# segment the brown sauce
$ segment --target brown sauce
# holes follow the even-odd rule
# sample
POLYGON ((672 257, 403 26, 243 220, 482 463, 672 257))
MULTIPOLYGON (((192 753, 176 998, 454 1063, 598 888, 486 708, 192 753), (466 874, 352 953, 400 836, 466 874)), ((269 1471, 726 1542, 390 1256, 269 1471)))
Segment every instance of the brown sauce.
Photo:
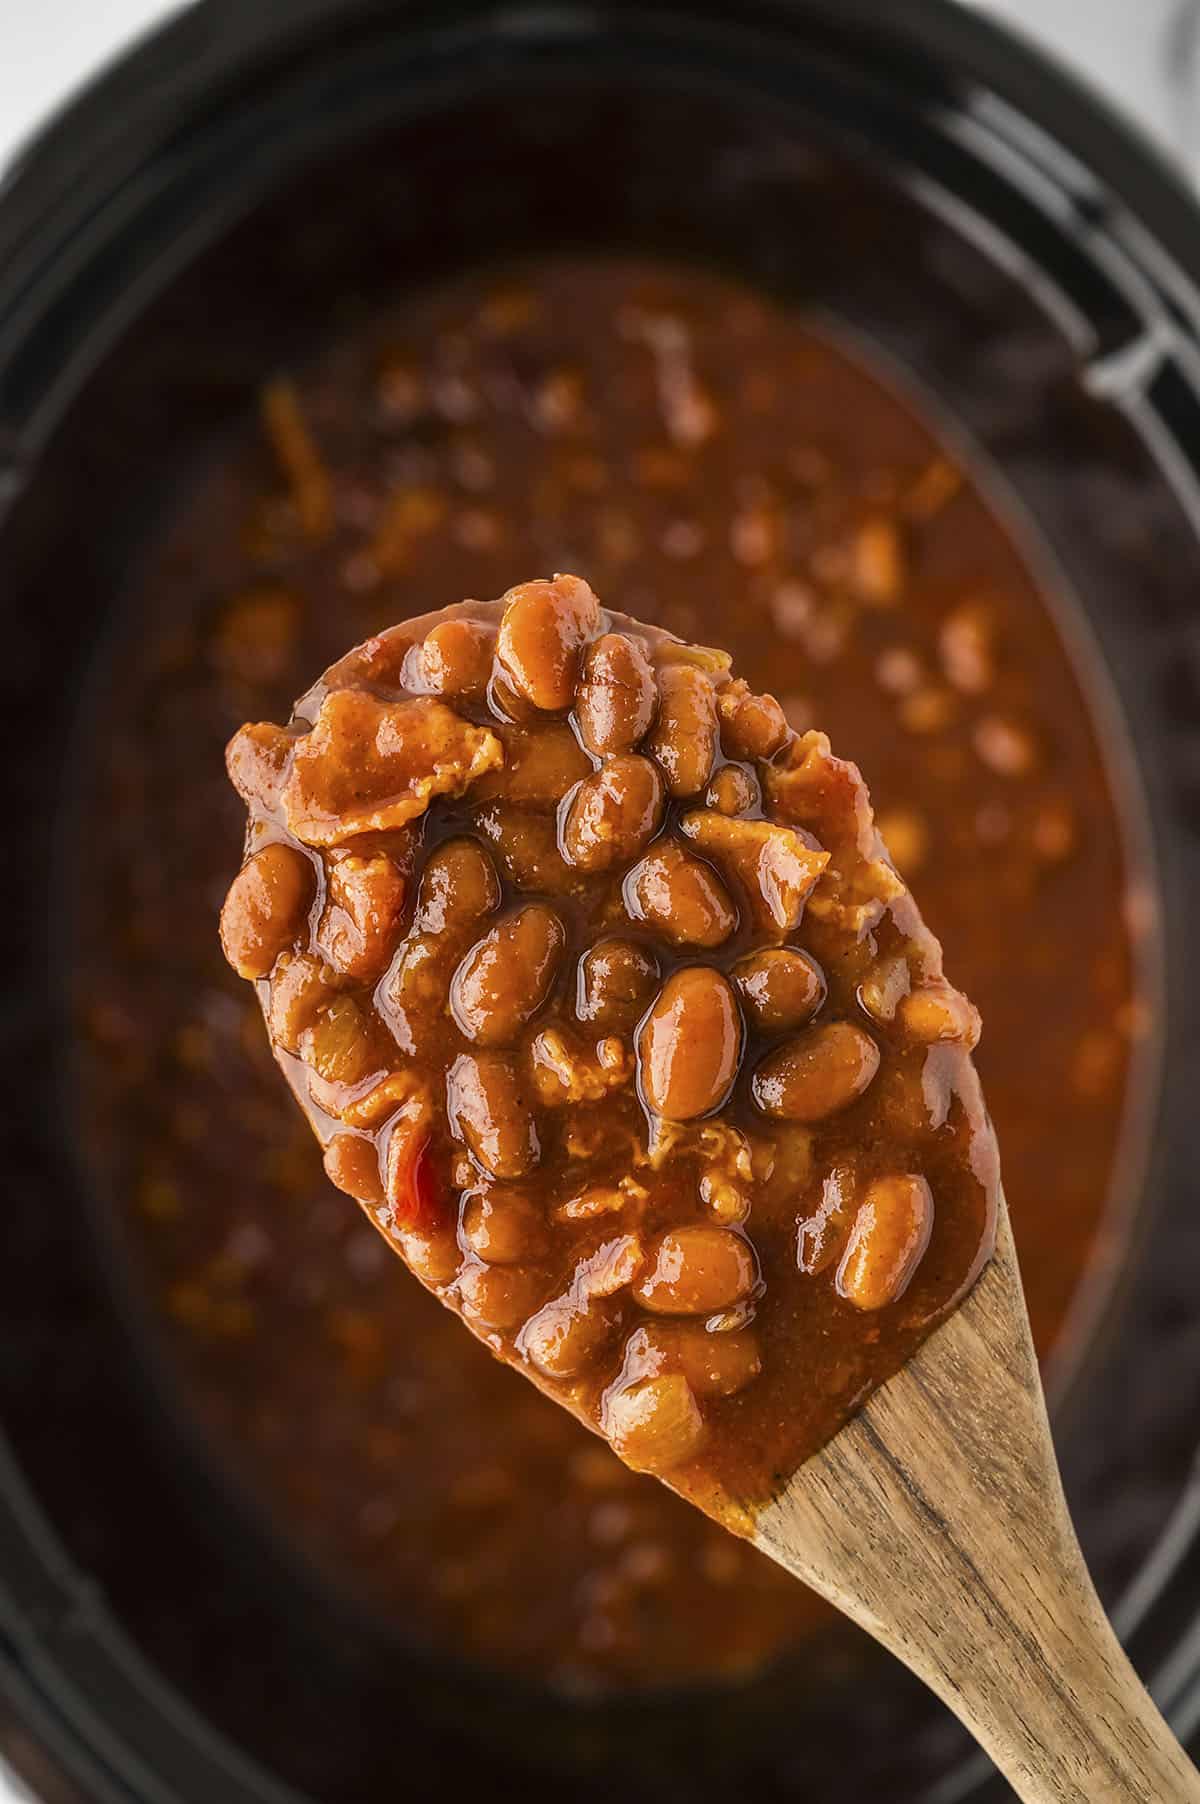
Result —
POLYGON ((344 340, 312 373, 270 393, 266 424, 288 467, 256 432, 197 484, 147 554, 130 597, 142 638, 106 690, 87 870, 97 898, 80 952, 87 1150, 115 1197, 192 1407, 279 1527, 327 1574, 429 1644, 583 1689, 736 1675, 794 1644, 825 1615, 797 1586, 647 1479, 626 1474, 605 1447, 468 1340, 322 1179, 317 1151, 273 1072, 253 1000, 222 967, 214 920, 239 856, 239 810, 220 767, 223 743, 244 718, 285 718, 291 697, 347 644, 453 594, 495 595, 533 569, 580 568, 631 612, 689 638, 726 645, 749 683, 780 695, 796 728, 822 727, 869 771, 885 836, 986 1024, 977 1060, 994 1116, 1038 1346, 1050 1349, 1097 1240, 1120 1134, 1131 1037, 1136 1031, 1118 829, 1090 716, 1048 609, 1020 553, 971 481, 906 403, 786 310, 714 276, 615 262, 563 263, 468 279, 344 340))
POLYGON ((291 723, 247 722, 229 743, 226 768, 249 810, 245 858, 221 908, 221 941, 231 967, 256 986, 276 1060, 323 1147, 325 1169, 412 1269, 489 1347, 605 1437, 628 1466, 655 1474, 738 1530, 960 1302, 991 1253, 999 1195, 998 1152, 970 1054, 980 1037, 978 1012, 945 978, 941 952, 877 833, 863 776, 816 730, 796 734, 775 697, 751 691, 720 649, 690 644, 603 606, 584 579, 564 573, 402 623, 351 650, 297 703, 291 723))

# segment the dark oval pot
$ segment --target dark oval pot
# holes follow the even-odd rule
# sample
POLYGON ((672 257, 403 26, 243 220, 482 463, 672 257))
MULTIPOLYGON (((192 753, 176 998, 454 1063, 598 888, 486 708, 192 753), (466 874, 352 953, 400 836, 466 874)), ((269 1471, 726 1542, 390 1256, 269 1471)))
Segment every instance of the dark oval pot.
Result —
POLYGON ((1200 894, 1200 400, 1200 213, 1177 179, 1094 96, 976 15, 936 0, 885 9, 843 0, 502 5, 487 1, 281 0, 252 7, 206 0, 129 53, 31 143, 0 194, 0 591, 7 654, 0 786, 19 865, 9 878, 3 1061, 7 1172, 0 1314, 0 1714, 9 1753, 47 1799, 192 1804, 425 1797, 474 1783, 502 1796, 567 1782, 578 1797, 978 1800, 1004 1795, 957 1730, 914 1686, 864 1653, 819 1677, 782 1671, 742 1690, 581 1707, 419 1658, 309 1584, 209 1464, 199 1438, 175 1421, 74 1154, 69 978, 58 953, 63 861, 83 694, 132 550, 204 445, 248 407, 264 368, 315 343, 345 307, 482 257, 567 243, 649 247, 718 262, 836 318, 920 384, 974 448, 1073 602, 1069 620, 1114 746, 1147 922, 1142 975, 1156 1024, 1121 1173, 1121 1281, 1097 1283, 1077 1327, 1088 1357, 1056 1380, 1058 1441, 1084 1542, 1132 1652, 1182 1735, 1200 1719, 1200 1498, 1192 1475, 1198 1427, 1200 1194, 1191 1142, 1199 993, 1188 913, 1200 894))

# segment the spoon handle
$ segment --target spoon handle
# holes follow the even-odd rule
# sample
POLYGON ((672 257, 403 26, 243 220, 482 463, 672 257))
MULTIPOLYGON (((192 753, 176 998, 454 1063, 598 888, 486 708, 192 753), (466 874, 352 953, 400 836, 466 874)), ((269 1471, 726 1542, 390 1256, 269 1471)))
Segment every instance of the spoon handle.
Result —
POLYGON ((921 1676, 969 1728, 1026 1804, 1200 1804, 1200 1777, 1152 1702, 1118 1643, 1088 1576, 1063 1497, 1006 1214, 1002 1209, 996 1256, 962 1308, 828 1446, 798 1471, 783 1494, 758 1514, 758 1546, 834 1602, 921 1676))

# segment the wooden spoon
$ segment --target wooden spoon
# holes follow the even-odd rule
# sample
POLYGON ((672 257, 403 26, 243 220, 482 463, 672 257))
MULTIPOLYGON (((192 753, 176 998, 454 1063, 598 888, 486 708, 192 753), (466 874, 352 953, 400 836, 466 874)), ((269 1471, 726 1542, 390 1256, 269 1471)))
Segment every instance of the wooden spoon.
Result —
POLYGON ((1006 1209, 1002 1204, 995 1257, 963 1305, 832 1441, 798 1470, 781 1495, 757 1513, 755 1545, 849 1615, 925 1680, 977 1738, 1026 1804, 1183 1804, 1200 1799, 1200 1776, 1175 1739, 1121 1649, 1088 1575, 1064 1501, 1006 1209))

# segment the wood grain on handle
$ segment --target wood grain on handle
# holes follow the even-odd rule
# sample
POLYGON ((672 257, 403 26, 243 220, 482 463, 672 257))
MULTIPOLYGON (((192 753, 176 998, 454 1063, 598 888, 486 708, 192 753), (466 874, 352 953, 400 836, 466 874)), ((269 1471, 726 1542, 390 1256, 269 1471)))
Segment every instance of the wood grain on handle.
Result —
POLYGON ((755 1539, 760 1548, 826 1596, 902 1659, 956 1712, 1028 1804, 1200 1804, 1200 1778, 1131 1668, 1095 1595, 1064 1502, 1006 1212, 1002 1209, 996 1256, 964 1305, 834 1441, 799 1470, 784 1493, 759 1514, 755 1539))

